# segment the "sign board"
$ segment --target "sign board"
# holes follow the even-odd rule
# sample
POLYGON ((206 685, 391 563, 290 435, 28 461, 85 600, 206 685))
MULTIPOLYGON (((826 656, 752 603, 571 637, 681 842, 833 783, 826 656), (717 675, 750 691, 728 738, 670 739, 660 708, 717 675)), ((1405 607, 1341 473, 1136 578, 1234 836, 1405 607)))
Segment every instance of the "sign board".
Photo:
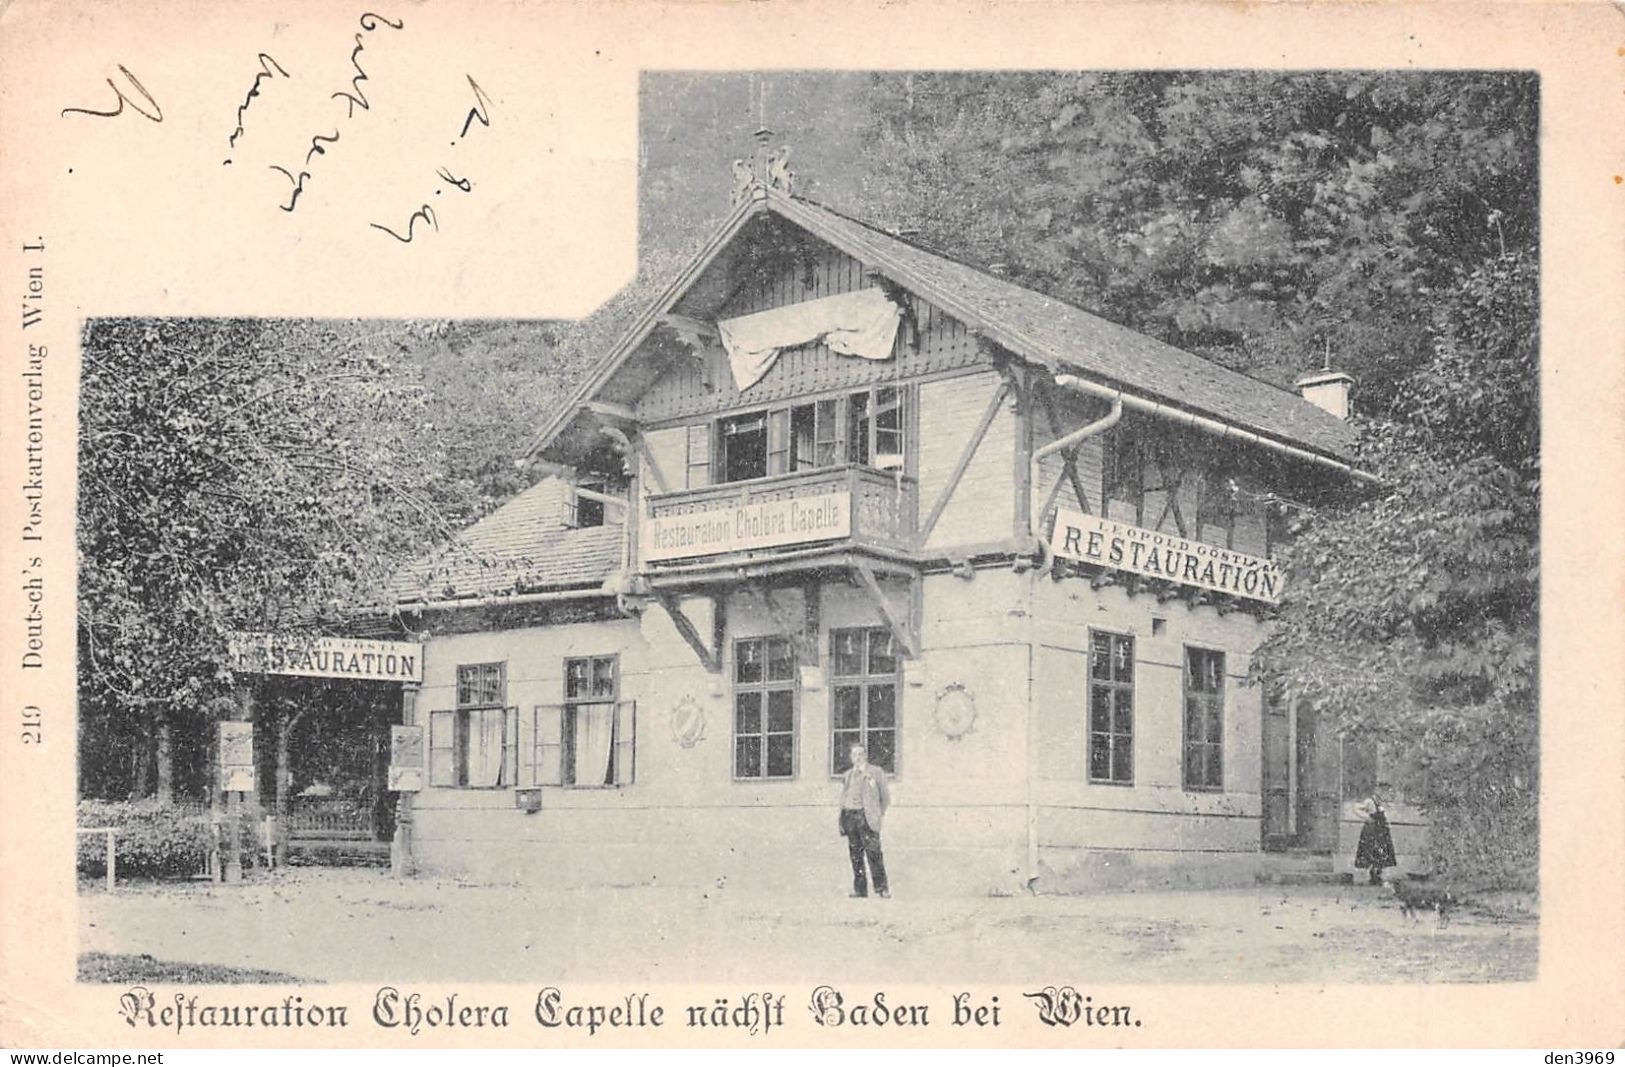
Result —
POLYGON ((711 510, 649 518, 643 524, 643 559, 653 561, 721 554, 768 547, 844 538, 851 536, 851 492, 843 490, 802 497, 739 504, 711 510))
POLYGON ((387 790, 406 792, 420 791, 424 784, 424 731, 422 726, 412 725, 391 725, 391 755, 387 779, 387 790))
POLYGON ((419 643, 350 638, 239 632, 229 635, 228 646, 232 669, 239 672, 411 683, 421 683, 423 676, 423 646, 419 643))
POLYGON ((218 749, 221 789, 227 791, 252 792, 255 788, 254 759, 254 727, 252 722, 226 721, 218 723, 218 749))
POLYGON ((1128 572, 1270 603, 1277 603, 1285 583, 1283 572, 1273 561, 1172 534, 1153 531, 1108 519, 1061 508, 1057 513, 1049 547, 1055 555, 1128 572))

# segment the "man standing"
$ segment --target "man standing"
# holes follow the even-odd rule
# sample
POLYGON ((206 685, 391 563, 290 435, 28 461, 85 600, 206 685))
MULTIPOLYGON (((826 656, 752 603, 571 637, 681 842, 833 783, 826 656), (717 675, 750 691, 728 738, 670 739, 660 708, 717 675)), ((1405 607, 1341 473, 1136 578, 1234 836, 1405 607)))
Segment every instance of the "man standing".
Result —
POLYGON ((884 898, 890 897, 880 838, 882 820, 889 803, 889 790, 884 771, 867 763, 866 749, 856 744, 850 750, 851 766, 842 779, 840 833, 847 838, 853 874, 852 898, 867 897, 869 880, 865 870, 866 859, 877 896, 884 898))

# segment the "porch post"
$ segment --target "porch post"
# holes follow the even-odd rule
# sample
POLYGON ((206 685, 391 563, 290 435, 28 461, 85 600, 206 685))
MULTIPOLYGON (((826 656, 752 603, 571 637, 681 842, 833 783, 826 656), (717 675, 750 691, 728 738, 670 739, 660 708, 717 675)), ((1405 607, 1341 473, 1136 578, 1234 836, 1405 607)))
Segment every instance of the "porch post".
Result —
MULTIPOLYGON (((243 877, 242 840, 241 841, 243 798, 242 792, 238 790, 226 790, 226 824, 223 875, 225 883, 240 883, 243 877)), ((232 721, 251 721, 252 693, 248 684, 240 684, 236 691, 230 717, 232 721)))
MULTIPOLYGON (((411 877, 415 872, 412 841, 412 820, 413 792, 400 790, 396 795, 396 820, 391 846, 391 869, 397 878, 411 877)), ((416 706, 419 693, 419 685, 408 683, 401 686, 401 721, 404 726, 416 723, 416 706)))

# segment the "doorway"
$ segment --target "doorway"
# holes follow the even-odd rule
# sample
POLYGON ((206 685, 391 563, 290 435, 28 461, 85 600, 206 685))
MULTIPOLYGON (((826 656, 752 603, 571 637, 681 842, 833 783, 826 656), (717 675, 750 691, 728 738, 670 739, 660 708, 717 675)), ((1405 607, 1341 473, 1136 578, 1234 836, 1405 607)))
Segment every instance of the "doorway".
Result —
POLYGON ((1262 801, 1261 837, 1266 851, 1298 851, 1329 855, 1337 845, 1340 798, 1339 783, 1339 749, 1337 735, 1313 704, 1303 700, 1289 701, 1278 695, 1266 696, 1263 720, 1262 801))

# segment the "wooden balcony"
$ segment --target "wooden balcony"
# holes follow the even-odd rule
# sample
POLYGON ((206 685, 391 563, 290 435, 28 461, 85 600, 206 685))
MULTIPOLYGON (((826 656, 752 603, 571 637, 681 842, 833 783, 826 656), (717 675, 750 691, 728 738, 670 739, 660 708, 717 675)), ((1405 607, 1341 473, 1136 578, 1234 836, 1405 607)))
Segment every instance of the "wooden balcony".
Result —
POLYGON ((853 464, 812 469, 740 482, 648 495, 637 552, 641 568, 652 573, 819 554, 828 549, 869 549, 888 556, 907 552, 914 545, 917 517, 917 493, 914 478, 853 464))

